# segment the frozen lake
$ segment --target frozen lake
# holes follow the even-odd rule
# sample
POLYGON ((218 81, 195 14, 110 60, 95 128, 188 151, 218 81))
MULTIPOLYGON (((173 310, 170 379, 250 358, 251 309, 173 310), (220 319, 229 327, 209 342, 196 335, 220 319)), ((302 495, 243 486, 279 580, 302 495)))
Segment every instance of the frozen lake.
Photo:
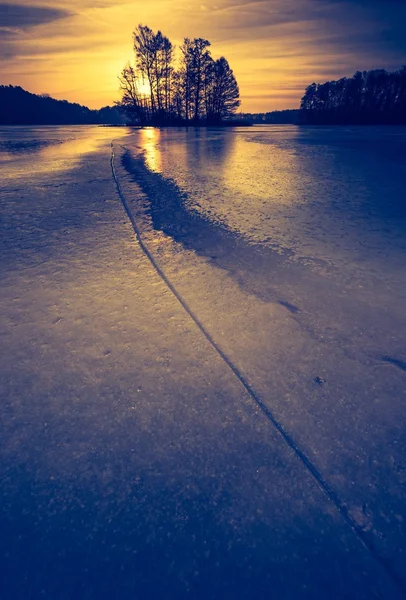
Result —
MULTIPOLYGON (((236 312, 248 312, 254 299, 283 306, 304 332, 323 345, 340 351, 348 358, 379 372, 378 378, 392 382, 393 368, 406 372, 406 349, 403 336, 406 329, 405 303, 406 299, 406 204, 404 198, 406 175, 406 128, 376 127, 302 128, 291 126, 257 126, 247 129, 219 130, 143 130, 127 139, 122 164, 145 193, 144 202, 134 207, 145 236, 158 229, 176 244, 159 243, 156 234, 151 241, 155 252, 170 265, 178 262, 184 269, 200 256, 208 265, 223 269, 245 294, 236 312)), ((340 377, 350 393, 351 383, 344 370, 340 377)), ((209 270, 207 274, 207 289, 213 288, 209 270)), ((136 197, 129 188, 128 198, 136 197)))
POLYGON ((143 149, 147 168, 174 182, 182 192, 185 209, 227 228, 242 237, 248 243, 266 246, 305 264, 339 267, 345 265, 359 269, 377 266, 380 260, 385 261, 387 270, 396 267, 396 253, 405 250, 405 228, 406 206, 404 200, 406 157, 406 128, 307 127, 281 126, 256 126, 246 129, 220 130, 211 129, 163 130, 148 129, 138 134, 136 144, 143 149))
MULTIPOLYGON (((345 288, 347 284, 388 287, 402 295, 405 290, 404 256, 406 249, 406 205, 404 201, 404 190, 406 171, 406 129, 374 127, 301 128, 292 126, 256 126, 247 129, 217 130, 200 129, 163 131, 148 129, 135 135, 133 155, 141 148, 146 168, 152 173, 159 174, 177 188, 171 187, 172 195, 164 201, 169 210, 163 223, 156 217, 155 224, 176 236, 176 228, 183 228, 181 235, 187 236, 188 224, 209 225, 218 232, 228 231, 245 244, 266 251, 271 250, 326 277, 331 276, 345 288)), ((154 207, 162 208, 151 190, 145 187, 146 192, 151 191, 152 213, 154 217, 154 207)))
POLYGON ((159 582, 165 582, 167 598, 265 598, 271 584, 277 598, 373 598, 398 598, 397 589, 406 589, 405 509, 406 505, 406 310, 406 128, 256 126, 243 129, 128 129, 85 127, 0 128, 2 329, 8 351, 1 362, 4 431, 2 437, 5 512, 1 550, 7 557, 10 575, 6 597, 39 597, 42 586, 50 597, 109 598, 122 573, 120 598, 160 594, 159 582), (115 170, 120 190, 152 261, 173 288, 169 289, 136 240, 112 178, 109 144, 114 140, 115 170), (33 587, 19 588, 19 562, 8 547, 33 557, 33 587), (55 554, 51 531, 60 530, 65 550, 55 554), (69 578, 69 564, 77 569, 84 565, 77 583, 69 578), (56 578, 42 576, 51 560, 56 578), (58 581, 64 581, 66 595, 60 594, 58 581), (73 592, 85 584, 88 595, 73 592), (156 563, 159 577, 150 569, 156 563))

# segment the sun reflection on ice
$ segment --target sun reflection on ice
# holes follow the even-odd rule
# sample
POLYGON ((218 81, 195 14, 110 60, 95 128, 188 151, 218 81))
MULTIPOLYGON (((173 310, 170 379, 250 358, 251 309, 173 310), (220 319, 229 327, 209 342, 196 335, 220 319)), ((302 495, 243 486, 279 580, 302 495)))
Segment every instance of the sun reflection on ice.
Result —
POLYGON ((145 159, 147 166, 151 171, 158 172, 162 172, 162 159, 161 152, 159 148, 160 135, 160 131, 161 130, 150 127, 141 130, 141 145, 145 155, 145 159))

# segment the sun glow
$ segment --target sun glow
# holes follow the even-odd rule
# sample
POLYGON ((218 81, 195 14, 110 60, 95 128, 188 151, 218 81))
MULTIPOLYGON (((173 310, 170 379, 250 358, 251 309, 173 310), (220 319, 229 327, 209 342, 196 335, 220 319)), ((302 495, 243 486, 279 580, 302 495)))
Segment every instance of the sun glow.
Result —
MULTIPOLYGON (((300 0, 268 0, 264 2, 237 2, 222 0, 211 5, 177 0, 152 0, 148 2, 129 0, 18 0, 3 4, 0 46, 2 83, 21 86, 34 94, 44 93, 95 108, 112 104, 120 98, 118 76, 128 61, 134 62, 132 32, 137 23, 147 24, 155 31, 159 29, 179 48, 185 36, 192 38, 202 36, 213 42, 213 57, 227 56, 240 87, 243 111, 253 112, 289 108, 297 108, 307 86, 314 81, 324 81, 352 75, 357 69, 398 68, 403 60, 402 2, 362 2, 358 0, 343 2, 300 0), (386 38, 382 31, 392 32, 393 46, 386 38), (337 34, 337 21, 344 26, 342 35, 337 34), (6 8, 15 4, 21 8, 16 11, 6 8)), ((139 95, 148 96, 150 92, 148 83, 139 81, 139 95)))
POLYGON ((141 96, 148 96, 150 95, 150 91, 151 89, 149 84, 148 81, 144 80, 144 81, 141 80, 137 82, 137 87, 138 91, 141 96))

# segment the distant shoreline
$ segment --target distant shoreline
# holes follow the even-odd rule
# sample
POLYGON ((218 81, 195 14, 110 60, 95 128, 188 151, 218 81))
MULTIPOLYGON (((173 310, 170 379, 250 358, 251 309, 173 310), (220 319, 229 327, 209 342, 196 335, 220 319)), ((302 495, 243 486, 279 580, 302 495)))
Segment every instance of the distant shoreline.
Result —
POLYGON ((140 130, 149 128, 160 129, 228 129, 238 127, 251 127, 256 126, 279 127, 289 127, 294 126, 302 128, 340 128, 357 127, 361 128, 370 127, 406 127, 405 123, 307 123, 282 123, 250 122, 236 120, 228 123, 210 124, 206 123, 174 124, 169 124, 159 125, 151 124, 139 125, 140 124, 113 123, 34 123, 0 123, 0 127, 99 127, 130 128, 134 130, 140 130))

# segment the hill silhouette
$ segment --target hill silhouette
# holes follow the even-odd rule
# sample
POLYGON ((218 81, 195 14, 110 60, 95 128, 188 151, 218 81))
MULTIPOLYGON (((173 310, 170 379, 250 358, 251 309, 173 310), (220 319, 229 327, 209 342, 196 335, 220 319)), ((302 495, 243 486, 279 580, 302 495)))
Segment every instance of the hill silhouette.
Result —
POLYGON ((67 125, 90 124, 121 124, 125 121, 117 108, 108 106, 98 110, 92 110, 85 106, 75 103, 71 103, 65 100, 57 100, 47 95, 36 95, 25 90, 19 86, 0 85, 0 125, 67 125))

